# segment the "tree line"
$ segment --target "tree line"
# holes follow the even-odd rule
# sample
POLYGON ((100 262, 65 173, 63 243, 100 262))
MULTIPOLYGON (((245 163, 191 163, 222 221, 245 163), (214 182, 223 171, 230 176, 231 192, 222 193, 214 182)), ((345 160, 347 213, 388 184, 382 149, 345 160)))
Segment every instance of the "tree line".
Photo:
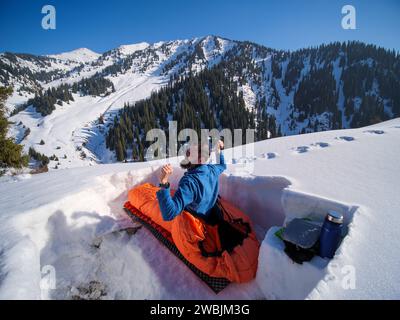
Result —
POLYGON ((56 108, 56 104, 60 105, 64 102, 68 103, 74 100, 72 93, 77 93, 83 96, 90 95, 94 96, 107 95, 115 91, 113 83, 109 80, 99 76, 98 74, 90 78, 85 78, 71 85, 69 84, 62 84, 57 87, 52 87, 42 92, 35 94, 34 98, 28 100, 24 105, 17 107, 13 113, 13 115, 31 105, 43 116, 51 114, 56 108))
POLYGON ((237 129, 243 129, 243 134, 247 128, 257 129, 253 111, 247 109, 243 98, 243 94, 238 92, 238 85, 233 79, 227 76, 224 67, 218 65, 210 69, 206 69, 195 75, 190 73, 187 77, 181 77, 176 80, 172 80, 167 86, 152 94, 149 98, 137 102, 133 105, 126 104, 115 118, 106 135, 106 146, 115 152, 118 162, 127 159, 144 160, 144 154, 150 143, 145 140, 146 134, 150 129, 158 128, 168 132, 168 120, 177 121, 178 132, 185 128, 192 128, 200 135, 201 128, 214 129, 228 128, 232 130, 237 129))

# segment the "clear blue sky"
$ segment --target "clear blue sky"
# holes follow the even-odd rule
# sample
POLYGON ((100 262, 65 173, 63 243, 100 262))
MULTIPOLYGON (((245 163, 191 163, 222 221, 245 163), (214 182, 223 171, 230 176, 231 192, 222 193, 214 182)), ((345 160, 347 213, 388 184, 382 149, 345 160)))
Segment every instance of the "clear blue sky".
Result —
POLYGON ((25 52, 37 54, 47 54, 67 51, 81 47, 86 47, 100 53, 120 45, 144 41, 151 43, 162 40, 184 39, 212 34, 238 40, 248 40, 278 49, 295 49, 340 40, 358 40, 400 51, 400 0, 392 0, 244 0, 240 1, 234 0, 175 0, 165 1, 112 0, 106 1, 96 0, 0 0, 0 51, 25 52), (342 30, 341 25, 341 7, 347 4, 355 5, 357 17, 357 30, 342 30), (41 26, 42 16, 41 9, 44 4, 53 4, 56 9, 56 30, 44 30, 41 26))

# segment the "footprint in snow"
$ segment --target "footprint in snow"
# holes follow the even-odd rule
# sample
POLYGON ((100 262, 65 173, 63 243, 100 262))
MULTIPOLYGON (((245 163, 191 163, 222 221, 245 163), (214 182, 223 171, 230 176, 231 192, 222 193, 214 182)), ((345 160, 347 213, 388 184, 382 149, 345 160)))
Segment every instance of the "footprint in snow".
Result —
POLYGON ((343 136, 339 137, 334 138, 338 140, 348 141, 348 142, 356 140, 354 139, 356 138, 349 136, 343 136))
POLYGON ((277 157, 277 154, 272 152, 268 152, 270 153, 264 153, 263 156, 265 159, 273 159, 277 157))
POLYGON ((330 146, 330 144, 325 142, 318 142, 311 145, 314 146, 322 148, 325 148, 330 146))
POLYGON ((324 278, 325 281, 328 282, 336 280, 336 276, 331 274, 327 274, 324 278))
POLYGON ((242 157, 238 159, 237 158, 233 158, 232 160, 232 164, 242 164, 251 163, 256 160, 257 160, 257 157, 242 157))
POLYGON ((364 132, 364 133, 379 134, 383 134, 386 132, 382 130, 367 130, 365 131, 364 132))
POLYGON ((309 148, 308 146, 300 146, 294 149, 294 151, 298 153, 304 153, 308 152, 309 148))

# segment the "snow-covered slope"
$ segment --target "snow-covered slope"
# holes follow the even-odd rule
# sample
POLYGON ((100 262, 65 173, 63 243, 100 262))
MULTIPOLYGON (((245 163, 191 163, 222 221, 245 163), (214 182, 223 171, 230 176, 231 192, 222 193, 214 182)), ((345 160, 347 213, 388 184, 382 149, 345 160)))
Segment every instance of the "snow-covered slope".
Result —
POLYGON ((49 57, 60 60, 74 61, 76 62, 85 63, 93 61, 97 59, 102 55, 86 48, 80 48, 71 51, 58 54, 50 55, 49 56, 49 57))
MULTIPOLYGON (((111 299, 115 298, 178 299, 198 298, 211 299, 271 299, 276 298, 347 299, 400 298, 400 243, 396 240, 400 223, 399 208, 400 118, 365 128, 331 131, 266 140, 246 147, 255 152, 241 156, 242 147, 225 151, 229 163, 227 172, 221 176, 221 195, 236 204, 251 216, 262 245, 256 279, 246 284, 232 284, 216 296, 147 231, 142 228, 131 236, 123 231, 110 232, 133 224, 125 217, 122 207, 130 187, 145 181, 157 182, 159 162, 114 164, 50 172, 38 175, 3 177, 0 182, 0 298, 94 298, 111 299), (295 215, 320 212, 331 207, 354 209, 345 212, 348 233, 334 259, 329 262, 318 257, 302 265, 293 264, 282 251, 282 245, 271 233, 270 227, 280 225, 295 215), (355 271, 355 287, 347 288, 342 285, 344 275, 341 270, 350 265, 355 271), (46 270, 55 271, 55 289, 46 288, 46 270)), ((171 184, 175 187, 183 171, 176 167, 171 184)))
POLYGON ((97 119, 103 114, 106 121, 112 120, 112 115, 118 110, 125 99, 134 101, 145 98, 154 90, 158 89, 162 80, 157 78, 144 75, 129 75, 115 83, 119 90, 105 97, 98 97, 74 95, 74 102, 64 103, 49 115, 44 118, 34 110, 31 106, 9 119, 15 123, 10 133, 18 138, 18 132, 24 131, 26 127, 30 127, 30 134, 22 141, 18 141, 23 144, 26 153, 31 145, 39 152, 50 156, 55 154, 59 160, 51 162, 49 168, 53 169, 59 162, 58 168, 62 169, 95 164, 100 161, 106 163, 113 159, 113 155, 109 155, 104 144, 104 139, 101 133, 105 126, 98 127, 97 119), (90 139, 90 149, 83 147, 90 139), (42 139, 46 143, 43 145, 38 144, 42 139), (83 149, 86 154, 85 158, 81 156, 83 149))
POLYGON ((150 45, 146 42, 143 42, 139 43, 126 45, 122 45, 118 48, 121 53, 125 55, 129 55, 132 54, 137 51, 146 49, 150 45))

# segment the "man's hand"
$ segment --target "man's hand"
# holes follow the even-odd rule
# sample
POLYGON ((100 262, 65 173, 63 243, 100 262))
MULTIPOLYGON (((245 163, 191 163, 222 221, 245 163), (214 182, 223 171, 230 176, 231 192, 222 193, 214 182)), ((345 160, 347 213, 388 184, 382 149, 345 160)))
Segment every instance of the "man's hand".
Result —
POLYGON ((224 142, 221 140, 219 140, 217 146, 217 150, 218 152, 224 149, 224 142))
POLYGON ((162 184, 166 184, 167 183, 170 176, 173 172, 173 168, 172 168, 171 164, 166 164, 168 165, 164 165, 161 169, 160 181, 162 184))

